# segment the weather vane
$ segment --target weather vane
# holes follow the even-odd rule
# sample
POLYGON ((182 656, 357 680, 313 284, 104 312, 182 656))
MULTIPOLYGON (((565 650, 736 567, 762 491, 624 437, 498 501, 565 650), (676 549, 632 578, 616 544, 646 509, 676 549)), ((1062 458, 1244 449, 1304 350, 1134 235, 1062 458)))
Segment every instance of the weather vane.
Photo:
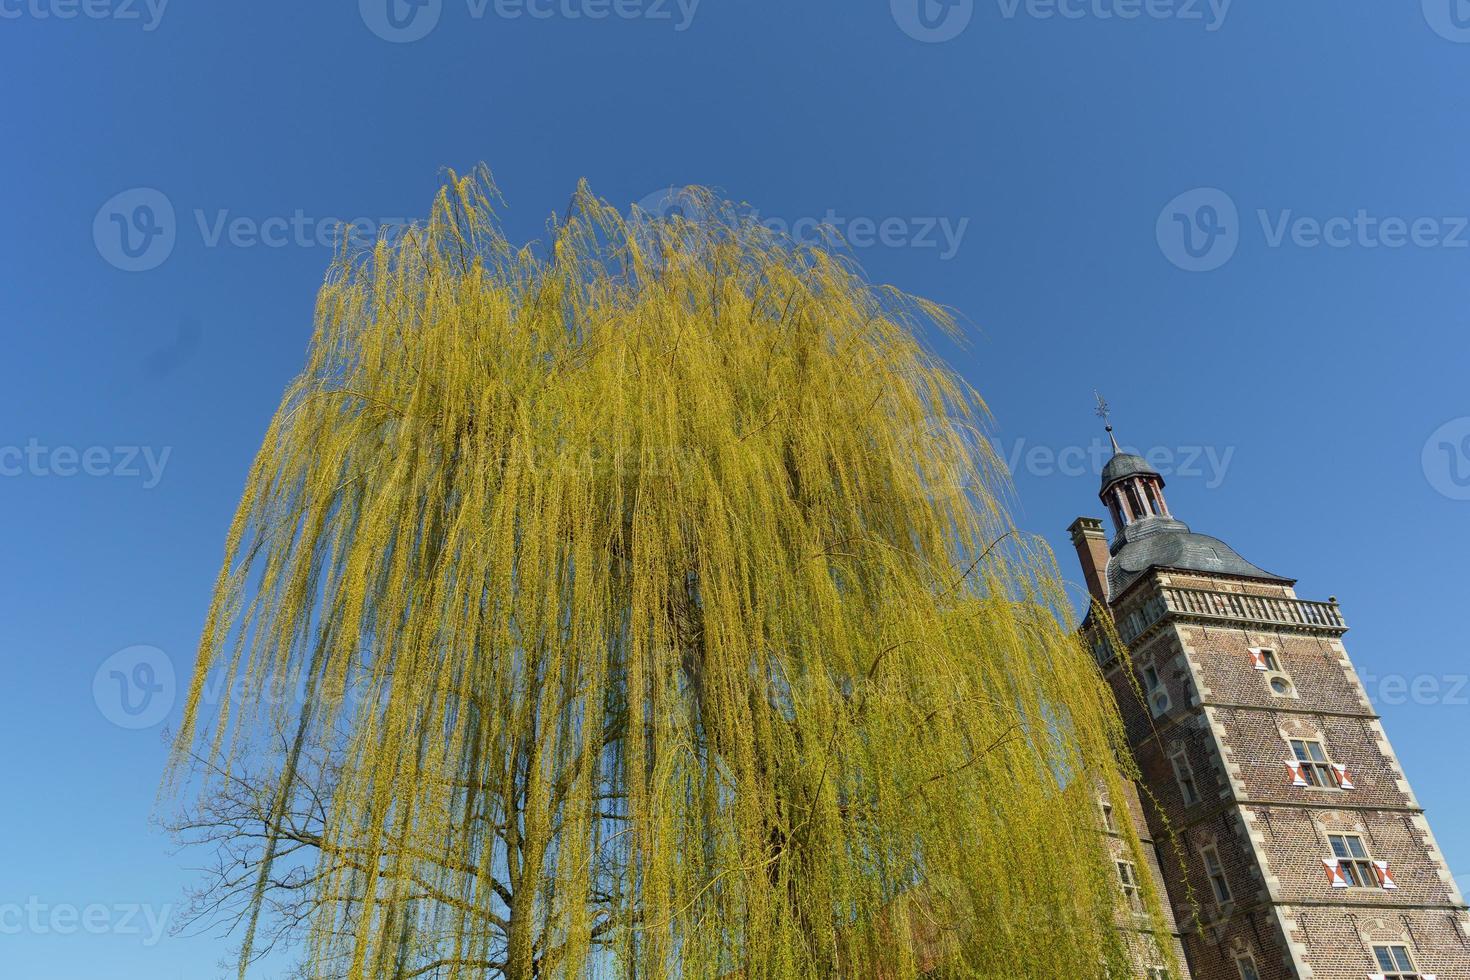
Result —
POLYGON ((1104 397, 1095 389, 1094 393, 1097 404, 1095 414, 1105 421, 1105 430, 1109 435, 1115 453, 1122 452, 1113 433, 1110 416, 1110 409, 1104 397))

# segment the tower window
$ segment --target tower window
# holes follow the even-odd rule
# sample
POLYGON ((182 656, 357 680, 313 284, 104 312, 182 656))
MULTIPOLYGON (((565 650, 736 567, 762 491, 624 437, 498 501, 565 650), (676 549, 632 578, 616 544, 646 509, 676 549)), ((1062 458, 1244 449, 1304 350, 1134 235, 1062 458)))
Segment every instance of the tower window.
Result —
POLYGON ((1148 700, 1152 714, 1157 717, 1168 711, 1171 704, 1170 699, 1157 670, 1153 665, 1146 665, 1143 670, 1145 686, 1148 700))
POLYGON ((1344 767, 1334 765, 1329 759, 1320 741, 1291 738, 1290 743, 1295 760, 1292 775, 1295 784, 1328 789, 1340 789, 1353 788, 1347 780, 1344 767))
POLYGON ((1263 673, 1269 690, 1274 696, 1289 697, 1297 697, 1294 686, 1289 676, 1283 669, 1277 652, 1269 648, 1248 648, 1251 665, 1254 669, 1263 673))
POLYGON ((1228 904, 1234 899, 1216 848, 1213 844, 1200 849, 1207 875, 1215 901, 1220 905, 1228 904))
POLYGON ((1397 887, 1389 873, 1388 862, 1372 860, 1360 836, 1356 834, 1328 834, 1328 841, 1333 856, 1323 861, 1331 886, 1337 888, 1348 887, 1393 889, 1397 887))
POLYGON ((1406 946, 1394 944, 1388 945, 1374 945, 1373 950, 1375 961, 1385 980, 1421 980, 1421 974, 1416 970, 1406 946))
POLYGON ((1150 484, 1144 484, 1144 490, 1151 513, 1157 516, 1162 514, 1162 509, 1159 503, 1154 487, 1150 484))
POLYGON ((1236 964, 1241 980, 1260 980, 1260 975, 1255 961, 1253 956, 1249 954, 1243 954, 1236 957, 1236 964))
POLYGON ((1105 831, 1111 833, 1116 832, 1117 829, 1112 806, 1109 802, 1100 802, 1100 807, 1103 827, 1105 831))
POLYGON ((1134 911, 1142 911, 1142 895, 1136 867, 1132 862, 1120 860, 1115 862, 1118 872, 1123 893, 1134 911))
POLYGON ((1251 648, 1250 653, 1253 667, 1258 670, 1276 673, 1281 673, 1281 668, 1277 655, 1274 650, 1267 648, 1251 648))
POLYGON ((1182 748, 1170 757, 1171 764, 1180 790, 1183 803, 1187 806, 1191 806, 1200 801, 1201 797, 1186 753, 1182 748))
POLYGON ((1130 485, 1126 487, 1126 492, 1130 508, 1133 514, 1140 518, 1148 516, 1148 512, 1146 508, 1143 504, 1137 490, 1134 486, 1130 485))

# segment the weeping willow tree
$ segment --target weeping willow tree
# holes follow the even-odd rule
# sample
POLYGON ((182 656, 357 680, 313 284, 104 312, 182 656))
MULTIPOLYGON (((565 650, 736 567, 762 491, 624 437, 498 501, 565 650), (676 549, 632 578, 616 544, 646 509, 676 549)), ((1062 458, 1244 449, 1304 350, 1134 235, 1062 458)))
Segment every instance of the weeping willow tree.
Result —
MULTIPOLYGON (((965 437, 987 425, 980 397, 922 343, 925 331, 954 329, 938 306, 868 284, 839 251, 793 243, 702 194, 692 217, 623 216, 582 187, 541 250, 512 248, 497 227, 494 188, 485 172, 447 180, 426 223, 363 254, 339 253, 320 293, 308 361, 271 422, 230 530, 176 749, 175 777, 230 800, 249 845, 229 880, 240 903, 240 976, 259 952, 273 911, 301 925, 305 977, 869 978, 1129 975, 1116 872, 1097 827, 1097 792, 1120 790, 1121 734, 1111 697, 1073 631, 1049 553, 1016 532, 1007 515, 1005 477, 986 442, 965 437)), ((232 826, 205 802, 202 826, 232 826)))

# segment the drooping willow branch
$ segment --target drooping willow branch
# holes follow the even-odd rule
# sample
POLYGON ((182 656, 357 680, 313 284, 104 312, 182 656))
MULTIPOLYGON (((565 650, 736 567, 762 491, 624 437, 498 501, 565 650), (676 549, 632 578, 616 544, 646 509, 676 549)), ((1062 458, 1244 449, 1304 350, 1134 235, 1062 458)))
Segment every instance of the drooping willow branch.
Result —
POLYGON ((898 978, 987 974, 1084 977, 1127 968, 1116 875, 1097 828, 1095 794, 1119 789, 1121 735, 1111 698, 1071 628, 1051 558, 1009 523, 1004 475, 986 443, 964 438, 987 425, 980 397, 922 344, 925 329, 954 330, 942 307, 868 284, 841 255, 787 241, 706 195, 693 218, 625 217, 581 187, 569 216, 552 222, 545 252, 510 247, 494 222, 495 191, 483 172, 448 181, 425 224, 363 256, 339 253, 320 295, 308 360, 269 427, 230 531, 177 749, 180 775, 197 752, 203 793, 239 765, 267 775, 250 809, 266 818, 243 917, 242 977, 274 882, 275 841, 292 840, 291 816, 307 801, 322 815, 310 838, 312 903, 303 966, 308 977, 898 978), (331 758, 331 790, 304 801, 299 759, 331 758), (205 698, 209 689, 263 691, 274 678, 308 694, 298 699, 205 698))

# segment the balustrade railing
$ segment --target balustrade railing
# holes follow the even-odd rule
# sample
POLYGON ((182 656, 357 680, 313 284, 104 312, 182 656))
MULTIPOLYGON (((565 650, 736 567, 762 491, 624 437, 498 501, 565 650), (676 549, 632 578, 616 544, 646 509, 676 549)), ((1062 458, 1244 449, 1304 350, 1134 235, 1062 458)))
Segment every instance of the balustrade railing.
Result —
MULTIPOLYGON (((1189 618, 1238 622, 1341 633, 1348 629, 1336 601, 1323 602, 1272 596, 1262 596, 1193 588, 1163 587, 1116 622, 1119 636, 1128 645, 1170 614, 1189 618)), ((1111 655, 1104 640, 1094 640, 1100 659, 1111 655)))

